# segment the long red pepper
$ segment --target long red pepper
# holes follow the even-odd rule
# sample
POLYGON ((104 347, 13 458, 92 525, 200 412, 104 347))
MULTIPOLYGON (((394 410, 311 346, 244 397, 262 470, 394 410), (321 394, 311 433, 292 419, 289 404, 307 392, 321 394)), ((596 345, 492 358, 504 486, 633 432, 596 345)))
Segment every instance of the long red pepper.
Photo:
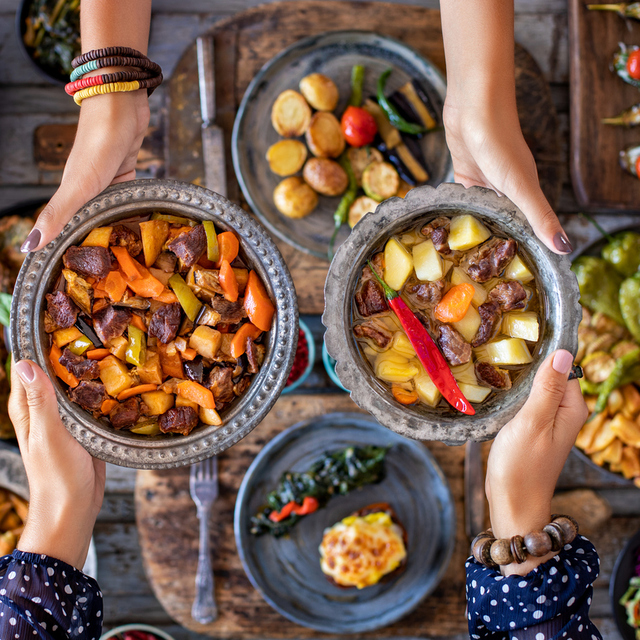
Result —
POLYGON ((297 515, 308 515, 316 511, 319 507, 319 503, 317 499, 307 495, 303 500, 303 505, 298 505, 295 501, 291 501, 285 505, 283 507, 279 512, 273 510, 269 515, 269 519, 275 522, 279 522, 289 517, 293 512, 297 515))
POLYGON ((436 387, 447 401, 457 410, 468 415, 474 415, 476 411, 461 391, 445 359, 426 329, 400 296, 398 292, 387 285, 377 273, 369 260, 368 266, 382 287, 391 308, 398 318, 421 363, 436 387))

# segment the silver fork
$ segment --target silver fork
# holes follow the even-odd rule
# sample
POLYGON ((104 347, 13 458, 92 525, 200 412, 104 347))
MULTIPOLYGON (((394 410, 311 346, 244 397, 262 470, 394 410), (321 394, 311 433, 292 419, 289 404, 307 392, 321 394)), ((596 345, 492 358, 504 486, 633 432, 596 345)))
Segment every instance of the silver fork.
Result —
POLYGON ((207 624, 217 619, 217 609, 214 594, 214 581, 211 563, 209 531, 209 517, 212 505, 218 496, 217 458, 215 457, 193 464, 190 471, 190 494, 197 507, 197 511, 199 522, 199 552, 196 579, 196 595, 191 611, 192 619, 201 624, 207 624))

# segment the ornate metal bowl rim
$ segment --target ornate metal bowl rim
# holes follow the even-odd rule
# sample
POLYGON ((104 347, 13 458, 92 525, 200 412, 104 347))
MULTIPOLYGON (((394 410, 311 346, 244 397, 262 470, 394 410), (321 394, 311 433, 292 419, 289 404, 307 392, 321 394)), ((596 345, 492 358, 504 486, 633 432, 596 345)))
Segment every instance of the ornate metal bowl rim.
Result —
POLYGON ((74 437, 95 457, 117 465, 144 469, 177 467, 205 459, 223 451, 239 441, 261 422, 274 404, 285 385, 295 355, 298 333, 298 314, 296 294, 290 274, 278 249, 264 228, 238 206, 219 195, 199 186, 171 180, 135 180, 110 187, 79 210, 57 238, 40 251, 28 255, 16 281, 11 313, 11 337, 15 359, 32 359, 48 372, 54 383, 62 421, 74 437), (264 364, 248 389, 224 414, 225 423, 221 428, 202 426, 187 436, 161 436, 150 438, 116 430, 93 417, 69 399, 53 373, 46 351, 48 343, 43 326, 45 296, 60 273, 62 255, 70 245, 79 243, 93 227, 157 210, 200 220, 213 220, 222 229, 235 231, 240 239, 241 250, 250 266, 258 272, 276 305, 276 317, 270 333, 264 364))

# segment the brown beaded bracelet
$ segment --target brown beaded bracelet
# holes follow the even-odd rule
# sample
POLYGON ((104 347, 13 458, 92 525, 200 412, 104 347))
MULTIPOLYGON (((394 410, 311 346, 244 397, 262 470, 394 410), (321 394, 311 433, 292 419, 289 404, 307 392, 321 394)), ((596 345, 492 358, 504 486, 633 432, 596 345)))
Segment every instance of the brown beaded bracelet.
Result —
POLYGON ((130 47, 114 46, 100 49, 95 49, 78 56, 72 60, 71 65, 74 69, 90 61, 113 56, 123 56, 137 58, 147 58, 147 56, 137 50, 130 47))
POLYGON ((495 539, 491 529, 481 533, 472 541, 471 552, 476 561, 488 567, 504 566, 515 562, 519 564, 525 562, 528 556, 541 557, 553 551, 559 551, 564 545, 573 541, 578 533, 578 524, 571 516, 554 514, 550 522, 541 530, 533 531, 524 536, 517 535, 509 539, 495 539))

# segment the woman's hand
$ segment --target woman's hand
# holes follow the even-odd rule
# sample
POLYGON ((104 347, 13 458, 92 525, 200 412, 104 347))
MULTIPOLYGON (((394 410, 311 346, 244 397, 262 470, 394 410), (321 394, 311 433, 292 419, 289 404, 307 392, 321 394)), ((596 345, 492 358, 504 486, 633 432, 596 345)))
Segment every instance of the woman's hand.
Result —
MULTIPOLYGON (((568 374, 574 361, 569 351, 559 350, 547 358, 537 372, 529 398, 515 418, 501 429, 492 445, 489 457, 486 480, 486 492, 489 503, 493 533, 496 538, 509 538, 515 535, 524 535, 549 523, 551 512, 551 501, 558 478, 577 436, 587 417, 588 412, 577 380, 568 381, 568 374)), ((514 573, 525 575, 533 568, 549 558, 552 554, 542 558, 531 558, 521 565, 511 564, 503 569, 505 574, 514 573)))
POLYGON ((95 197, 111 184, 134 179, 136 159, 149 123, 150 114, 146 89, 132 92, 107 94, 86 99, 82 104, 77 132, 73 147, 65 167, 60 187, 40 214, 33 229, 20 249, 25 253, 38 250, 54 239, 77 211, 87 202, 95 197))
POLYGON ((105 463, 93 458, 68 432, 59 417, 57 401, 52 383, 44 372, 32 362, 24 360, 12 364, 11 395, 9 401, 9 414, 14 425, 29 482, 30 498, 28 519, 18 545, 18 550, 47 555, 64 561, 80 570, 84 565, 95 521, 102 504, 105 482, 105 463))

